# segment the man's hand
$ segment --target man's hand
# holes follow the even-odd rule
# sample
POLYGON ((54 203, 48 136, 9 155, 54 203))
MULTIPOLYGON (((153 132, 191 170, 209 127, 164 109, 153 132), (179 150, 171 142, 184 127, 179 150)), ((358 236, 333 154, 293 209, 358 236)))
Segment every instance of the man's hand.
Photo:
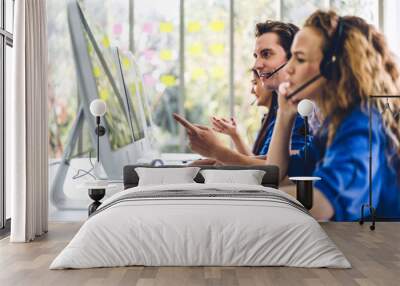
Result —
POLYGON ((184 127, 185 127, 186 131, 187 131, 188 135, 195 135, 197 132, 198 131, 194 124, 191 123, 182 116, 176 113, 173 113, 173 115, 174 119, 184 127))
POLYGON ((216 165, 217 161, 215 159, 205 158, 207 159, 202 159, 196 160, 192 162, 189 164, 187 165, 190 166, 207 165, 216 165))
POLYGON ((205 157, 211 158, 215 158, 217 153, 220 148, 224 148, 223 143, 219 140, 214 131, 213 131, 208 127, 201 125, 197 124, 193 124, 188 121, 183 117, 175 113, 174 112, 173 116, 176 121, 182 125, 186 130, 188 135, 189 141, 190 139, 189 145, 192 150, 193 151, 205 157))
POLYGON ((216 155, 220 149, 224 147, 223 143, 219 140, 214 131, 213 131, 208 127, 201 125, 195 124, 196 131, 192 133, 192 130, 188 131, 189 145, 192 150, 193 151, 203 156, 210 158, 216 158, 216 155))

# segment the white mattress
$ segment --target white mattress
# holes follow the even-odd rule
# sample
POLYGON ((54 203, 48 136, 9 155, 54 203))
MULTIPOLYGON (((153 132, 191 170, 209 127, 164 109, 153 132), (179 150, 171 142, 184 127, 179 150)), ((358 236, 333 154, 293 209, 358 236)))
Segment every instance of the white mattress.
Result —
MULTIPOLYGON (((330 239, 315 219, 306 213, 288 204, 254 198, 193 198, 179 198, 145 199, 120 202, 105 209, 87 220, 72 240, 51 264, 50 269, 104 267, 136 265, 157 266, 278 266, 350 268, 350 264, 342 253, 330 239)), ((184 184, 177 185, 137 187, 116 194, 104 202, 103 206, 129 193, 153 190, 203 190, 207 188, 214 188, 218 190, 261 190, 295 200, 288 195, 278 190, 260 186, 221 184, 184 184)))

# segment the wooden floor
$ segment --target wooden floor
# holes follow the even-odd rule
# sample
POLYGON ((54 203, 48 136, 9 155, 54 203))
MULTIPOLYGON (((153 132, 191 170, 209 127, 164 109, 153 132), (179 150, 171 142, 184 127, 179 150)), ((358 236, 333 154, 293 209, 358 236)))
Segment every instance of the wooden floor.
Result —
POLYGON ((353 268, 348 270, 328 269, 311 269, 280 267, 135 267, 109 268, 82 270, 48 270, 49 265, 54 258, 59 253, 80 227, 80 223, 52 223, 48 235, 28 244, 10 244, 7 238, 0 241, 0 285, 58 285, 138 285, 142 286, 159 285, 175 286, 184 285, 276 285, 400 285, 400 223, 378 223, 375 231, 371 232, 367 225, 361 226, 356 223, 327 223, 321 224, 332 239, 344 253, 352 264, 353 268))

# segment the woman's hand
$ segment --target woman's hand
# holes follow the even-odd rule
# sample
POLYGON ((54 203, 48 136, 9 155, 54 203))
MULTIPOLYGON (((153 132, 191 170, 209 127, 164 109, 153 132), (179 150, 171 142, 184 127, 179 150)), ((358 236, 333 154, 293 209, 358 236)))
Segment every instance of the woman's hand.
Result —
POLYGON ((190 148, 195 152, 205 157, 211 158, 215 158, 218 151, 224 148, 224 144, 219 140, 215 132, 211 128, 201 125, 195 124, 195 132, 188 132, 189 144, 190 148))
POLYGON ((279 104, 278 113, 281 117, 289 119, 289 120, 295 118, 297 114, 297 109, 298 101, 296 101, 292 99, 287 100, 286 97, 288 96, 289 92, 290 83, 288 82, 284 82, 279 85, 278 106, 279 104))
POLYGON ((213 128, 212 128, 214 131, 228 135, 231 137, 237 136, 237 125, 233 117, 229 120, 224 118, 212 117, 211 122, 213 126, 213 128))

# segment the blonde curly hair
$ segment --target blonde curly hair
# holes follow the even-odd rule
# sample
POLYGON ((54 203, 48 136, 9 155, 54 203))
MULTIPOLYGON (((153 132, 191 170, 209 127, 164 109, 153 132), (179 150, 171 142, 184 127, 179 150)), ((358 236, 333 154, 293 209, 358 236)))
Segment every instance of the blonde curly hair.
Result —
MULTIPOLYGON (((328 129, 328 146, 332 141, 335 133, 341 122, 348 112, 355 106, 367 106, 369 97, 373 95, 398 95, 400 90, 399 77, 399 71, 383 35, 361 18, 354 16, 346 16, 341 18, 343 26, 343 47, 341 47, 333 77, 324 87, 317 101, 322 113, 325 117, 329 115, 331 119, 328 129)), ((323 53, 332 45, 332 37, 336 29, 339 17, 334 11, 325 12, 318 10, 307 19, 304 26, 311 28, 323 37, 323 53)), ((394 147, 400 157, 400 127, 399 120, 389 111, 382 114, 385 128, 391 143, 394 147)), ((371 101, 372 105, 382 112, 387 101, 395 112, 400 112, 400 99, 394 98, 387 100, 383 98, 377 98, 371 101)))

